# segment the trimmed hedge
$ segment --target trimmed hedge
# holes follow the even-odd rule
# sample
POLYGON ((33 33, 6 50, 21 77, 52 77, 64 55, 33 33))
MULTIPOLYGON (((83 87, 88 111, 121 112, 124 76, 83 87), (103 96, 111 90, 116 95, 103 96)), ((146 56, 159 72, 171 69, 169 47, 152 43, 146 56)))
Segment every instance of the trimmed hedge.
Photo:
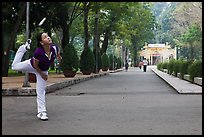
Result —
POLYGON ((179 73, 181 74, 181 77, 179 78, 183 79, 185 74, 189 74, 190 76, 190 80, 193 81, 194 77, 201 77, 202 79, 202 62, 203 61, 199 60, 193 62, 189 60, 188 61, 180 60, 171 59, 171 60, 168 61, 170 62, 166 62, 160 63, 157 65, 157 69, 162 71, 162 70, 167 68, 168 70, 168 74, 172 75, 173 73, 176 77, 178 72, 179 73))
POLYGON ((179 71, 181 75, 181 79, 183 79, 185 74, 188 74, 188 69, 189 67, 193 62, 189 60, 188 61, 182 60, 181 59, 181 63, 180 66, 179 71))
POLYGON ((122 67, 122 62, 120 57, 118 57, 117 60, 117 69, 123 68, 122 67))
POLYGON ((113 65, 113 57, 114 59, 113 54, 110 54, 109 57, 109 61, 110 65, 109 66, 109 70, 114 70, 113 65))
POLYGON ((81 73, 83 71, 89 71, 93 72, 94 70, 95 62, 94 55, 92 51, 89 47, 85 47, 83 51, 82 52, 80 60, 80 69, 81 73))
POLYGON ((67 70, 74 71, 78 71, 80 63, 79 65, 79 59, 77 55, 77 52, 74 46, 72 45, 67 45, 64 50, 62 54, 62 59, 60 64, 61 66, 62 71, 67 70))
POLYGON ((181 60, 174 60, 173 63, 173 70, 174 76, 178 77, 177 76, 177 73, 181 72, 179 70, 181 62, 181 60))
POLYGON ((108 69, 110 64, 108 55, 105 53, 103 53, 101 57, 102 65, 102 69, 108 69))
POLYGON ((193 82, 194 77, 202 77, 202 61, 195 61, 189 66, 188 71, 188 72, 190 76, 190 80, 192 80, 193 82))
POLYGON ((169 61, 167 69, 168 69, 168 74, 172 75, 173 71, 173 67, 175 59, 174 61, 174 59, 170 59, 170 61, 169 61))

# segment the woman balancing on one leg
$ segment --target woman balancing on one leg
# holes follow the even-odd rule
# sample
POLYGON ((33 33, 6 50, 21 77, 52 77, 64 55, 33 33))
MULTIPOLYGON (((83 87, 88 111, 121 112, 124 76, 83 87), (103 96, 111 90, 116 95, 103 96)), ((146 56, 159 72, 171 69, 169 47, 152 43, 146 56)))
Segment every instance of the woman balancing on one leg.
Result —
POLYGON ((54 61, 55 58, 57 58, 59 62, 60 62, 62 58, 60 54, 58 46, 53 44, 51 39, 48 35, 47 33, 41 32, 37 37, 38 47, 35 51, 33 57, 27 60, 21 62, 23 56, 26 51, 30 49, 31 40, 29 38, 25 44, 20 46, 16 53, 14 60, 12 64, 12 69, 18 71, 26 72, 35 74, 37 79, 36 85, 37 101, 37 113, 38 111, 37 117, 42 120, 48 120, 47 112, 46 107, 45 98, 46 90, 45 92, 48 75, 48 70, 50 66, 54 61))

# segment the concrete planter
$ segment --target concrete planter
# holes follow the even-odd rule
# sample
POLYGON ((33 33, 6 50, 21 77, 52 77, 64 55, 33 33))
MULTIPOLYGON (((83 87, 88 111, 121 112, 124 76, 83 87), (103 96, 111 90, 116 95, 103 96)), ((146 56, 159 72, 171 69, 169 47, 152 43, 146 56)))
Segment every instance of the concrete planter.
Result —
POLYGON ((36 81, 36 75, 32 73, 27 74, 29 75, 29 82, 32 83, 36 83, 37 79, 36 81))
POLYGON ((65 77, 74 77, 76 75, 76 71, 64 70, 63 73, 65 77))
POLYGON ((194 83, 195 83, 202 86, 202 78, 200 77, 194 77, 194 83))
POLYGON ((184 78, 185 80, 190 81, 192 81, 190 79, 190 75, 186 74, 185 73, 184 78))

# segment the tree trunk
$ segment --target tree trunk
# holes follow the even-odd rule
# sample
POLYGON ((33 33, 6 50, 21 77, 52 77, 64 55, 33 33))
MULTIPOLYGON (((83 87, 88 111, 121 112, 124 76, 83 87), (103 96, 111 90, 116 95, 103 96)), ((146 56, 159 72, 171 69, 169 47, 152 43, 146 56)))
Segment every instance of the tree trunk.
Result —
POLYGON ((134 65, 135 67, 139 64, 138 55, 137 56, 138 49, 136 45, 135 47, 134 60, 134 65))
POLYGON ((88 26, 88 15, 89 9, 87 5, 86 6, 87 2, 85 2, 84 5, 84 32, 85 38, 84 47, 88 47, 89 38, 90 36, 89 37, 88 26))
POLYGON ((67 7, 66 9, 63 5, 60 13, 59 11, 60 20, 61 18, 60 25, 62 29, 62 35, 61 46, 63 50, 65 49, 66 45, 70 44, 69 43, 69 29, 71 25, 71 23, 67 23, 70 21, 68 21, 67 12, 67 7))
POLYGON ((105 54, 108 46, 108 42, 110 34, 110 32, 111 32, 114 25, 115 21, 116 18, 113 16, 112 15, 109 27, 107 27, 105 32, 103 44, 102 43, 101 56, 104 52, 105 54))
MULTIPOLYGON (((95 23, 94 27, 95 25, 94 30, 94 41, 93 39, 94 45, 94 50, 95 48, 98 53, 99 49, 99 40, 98 27, 98 17, 95 17, 95 23)), ((95 16, 98 16, 98 12, 94 13, 97 15, 95 16)))
POLYGON ((99 48, 99 42, 98 27, 98 13, 96 10, 95 15, 95 23, 94 27, 95 25, 94 30, 94 34, 95 32, 94 37, 94 42, 93 40, 94 44, 94 50, 92 50, 96 53, 94 53, 96 64, 95 69, 94 69, 97 74, 98 70, 99 67, 98 66, 99 63, 98 54, 100 54, 99 51, 100 53, 99 48))
MULTIPOLYGON (((14 25, 13 31, 12 31, 9 42, 7 48, 3 51, 1 52, 3 53, 2 60, 2 75, 3 77, 7 77, 8 75, 9 63, 10 55, 10 51, 12 48, 15 42, 15 40, 18 30, 20 27, 22 23, 23 16, 25 12, 26 2, 20 2, 19 5, 20 9, 18 13, 18 16, 14 25)), ((3 47, 5 47, 4 44, 3 47)))
POLYGON ((125 51, 125 63, 127 60, 128 50, 126 46, 125 51))
POLYGON ((107 29, 104 36, 104 40, 102 45, 101 54, 106 53, 107 47, 108 47, 109 33, 108 29, 107 29))
POLYGON ((69 44, 69 25, 65 24, 64 24, 62 25, 61 25, 63 32, 63 34, 61 44, 63 51, 65 47, 65 46, 69 44))

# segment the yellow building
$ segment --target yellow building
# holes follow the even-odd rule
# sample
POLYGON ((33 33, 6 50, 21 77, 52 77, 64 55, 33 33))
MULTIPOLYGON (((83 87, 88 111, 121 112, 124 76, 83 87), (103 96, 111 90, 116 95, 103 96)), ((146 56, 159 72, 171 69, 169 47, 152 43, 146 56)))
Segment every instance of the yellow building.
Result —
POLYGON ((145 44, 145 45, 139 53, 140 58, 142 61, 144 57, 145 58, 148 60, 150 66, 151 65, 156 65, 161 62, 169 61, 169 59, 174 58, 176 59, 176 48, 171 48, 169 44, 168 46, 168 43, 164 44, 145 44))

